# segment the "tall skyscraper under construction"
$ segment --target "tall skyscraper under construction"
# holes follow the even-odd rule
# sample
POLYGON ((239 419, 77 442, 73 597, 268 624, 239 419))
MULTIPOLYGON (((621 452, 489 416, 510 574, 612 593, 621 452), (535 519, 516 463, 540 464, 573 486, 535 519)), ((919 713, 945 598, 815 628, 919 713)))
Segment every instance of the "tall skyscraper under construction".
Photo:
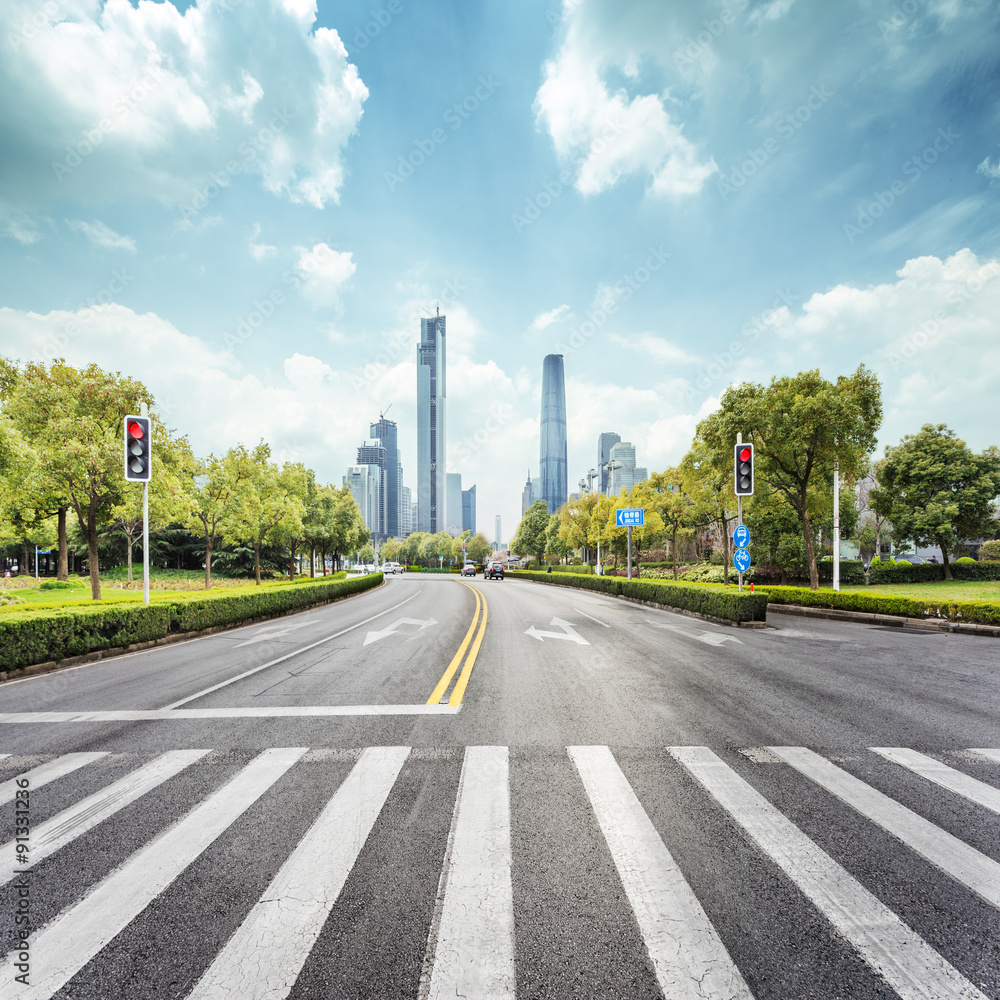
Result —
POLYGON ((417 347, 417 400, 418 416, 417 439, 417 530, 436 533, 446 529, 446 318, 438 312, 434 317, 421 319, 421 340, 417 347))
POLYGON ((568 501, 568 469, 565 379, 562 355, 549 355, 544 358, 542 386, 540 438, 540 464, 541 498, 545 500, 550 514, 555 512, 568 501))

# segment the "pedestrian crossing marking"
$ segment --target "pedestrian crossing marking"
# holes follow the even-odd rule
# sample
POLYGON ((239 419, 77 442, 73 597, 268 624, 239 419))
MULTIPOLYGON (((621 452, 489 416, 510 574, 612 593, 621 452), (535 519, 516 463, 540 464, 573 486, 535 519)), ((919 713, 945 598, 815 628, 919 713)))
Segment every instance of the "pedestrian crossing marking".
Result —
MULTIPOLYGON (((187 995, 195 1000, 285 998, 291 992, 408 760, 442 758, 405 747, 370 747, 345 753, 356 759, 353 768, 288 855, 269 885, 187 995)), ((517 982, 512 854, 509 748, 466 746, 422 978, 416 990, 419 1000, 469 995, 514 999, 517 982)), ((14 981, 17 952, 8 953, 0 968, 0 999, 50 1000, 153 902, 291 768, 331 751, 281 747, 260 752, 221 787, 204 798, 30 936, 31 985, 14 981)), ((668 747, 667 751, 707 795, 787 877, 858 954, 904 1000, 985 1000, 984 994, 708 747, 668 747)), ((646 952, 664 996, 686 1000, 754 1000, 749 986, 607 745, 566 747, 636 919, 646 952)), ((889 832, 990 901, 989 880, 999 865, 806 747, 771 747, 766 751, 889 832)), ((35 867, 141 796, 163 794, 163 784, 212 752, 203 749, 168 751, 33 828, 31 864, 35 867)), ((954 790, 967 785, 982 799, 993 787, 907 748, 875 748, 869 752, 937 776, 936 784, 954 790)), ((110 755, 96 752, 57 756, 24 772, 44 783, 70 776, 110 755)), ((979 749, 980 757, 1000 761, 1000 750, 979 749)))
POLYGON ((1000 790, 946 765, 929 756, 907 748, 871 747, 872 751, 906 768, 937 784, 995 812, 1000 813, 1000 790))
MULTIPOLYGON (((78 752, 64 755, 21 774, 18 778, 28 780, 28 789, 35 789, 51 782, 108 755, 106 752, 78 752)), ((11 779, 0 784, 0 806, 13 801, 18 790, 17 779, 11 779)))
POLYGON ((866 963, 898 993, 902 1000, 988 1000, 983 994, 892 912, 707 747, 669 747, 670 752, 785 873, 862 956, 866 963))

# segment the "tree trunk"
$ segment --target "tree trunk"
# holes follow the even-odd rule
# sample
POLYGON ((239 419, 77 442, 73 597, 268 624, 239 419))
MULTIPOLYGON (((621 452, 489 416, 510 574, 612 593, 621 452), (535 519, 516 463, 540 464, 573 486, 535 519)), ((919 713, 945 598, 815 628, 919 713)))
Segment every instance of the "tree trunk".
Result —
POLYGON ((68 559, 66 522, 67 518, 67 506, 59 507, 57 514, 58 532, 58 554, 57 579, 61 581, 68 581, 68 559))
POLYGON ((723 565, 724 585, 728 585, 729 581, 730 549, 729 544, 728 519, 723 511, 722 516, 723 554, 724 558, 723 565))
POLYGON ((310 547, 310 577, 315 579, 315 561, 316 547, 314 543, 310 547))
POLYGON ((30 556, 28 543, 27 539, 22 539, 23 557, 21 564, 20 571, 22 574, 33 575, 33 571, 30 556))
POLYGON ((948 555, 948 551, 942 544, 941 549, 943 558, 944 576, 944 580, 952 580, 954 579, 951 568, 948 555))
POLYGON ((811 530, 811 524, 807 513, 803 511, 803 520, 804 538, 809 566, 810 582, 810 586, 812 590, 818 590, 819 586, 817 565, 811 530))
POLYGON ((133 580, 132 566, 133 568, 133 541, 131 535, 127 533, 127 538, 128 542, 127 549, 127 582, 132 584, 133 580))
POLYGON ((88 565, 93 600, 101 600, 101 587, 99 573, 98 544, 96 521, 96 498, 91 497, 87 515, 87 525, 88 565))
POLYGON ((254 541, 253 545, 255 569, 255 579, 256 585, 261 586, 260 563, 260 542, 254 541))
POLYGON ((212 545, 212 535, 207 533, 206 538, 205 573, 205 589, 208 590, 211 586, 211 567, 212 545))
POLYGON ((674 581, 678 581, 678 572, 676 548, 676 543, 677 527, 675 523, 672 529, 671 544, 671 556, 673 577, 674 581))

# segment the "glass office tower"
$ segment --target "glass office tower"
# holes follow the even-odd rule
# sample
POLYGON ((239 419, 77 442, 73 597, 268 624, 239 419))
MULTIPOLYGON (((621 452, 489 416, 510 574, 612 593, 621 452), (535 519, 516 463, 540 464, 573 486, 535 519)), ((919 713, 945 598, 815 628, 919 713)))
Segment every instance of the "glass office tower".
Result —
POLYGON ((541 408, 540 453, 541 498, 545 500, 550 514, 554 513, 568 501, 568 471, 565 379, 562 355, 549 355, 544 358, 541 408))
POLYGON ((446 529, 446 439, 445 435, 446 405, 446 318, 439 313, 434 317, 421 319, 421 341, 417 346, 417 405, 418 409, 417 460, 417 531, 437 533, 446 529))

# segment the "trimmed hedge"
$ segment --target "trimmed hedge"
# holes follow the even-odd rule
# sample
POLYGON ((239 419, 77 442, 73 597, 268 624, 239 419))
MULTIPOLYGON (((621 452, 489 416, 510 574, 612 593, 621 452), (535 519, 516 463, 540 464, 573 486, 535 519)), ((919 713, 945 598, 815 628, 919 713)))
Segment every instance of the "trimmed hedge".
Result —
POLYGON ((645 601, 696 612, 705 616, 735 621, 766 621, 767 595, 759 593, 752 594, 718 586, 683 582, 644 580, 629 581, 618 577, 593 576, 525 571, 519 571, 517 576, 545 583, 574 587, 645 601))
POLYGON ((944 567, 940 564, 927 563, 916 565, 904 561, 887 563, 873 562, 869 572, 868 581, 871 585, 886 584, 932 582, 944 579, 944 567))
POLYGON ((987 601, 940 601, 891 595, 878 595, 855 591, 848 592, 816 591, 806 588, 769 586, 760 591, 767 594, 772 605, 787 604, 926 619, 933 619, 993 625, 1000 625, 1000 604, 987 601))
POLYGON ((1000 581, 1000 561, 992 560, 985 560, 977 561, 973 560, 967 563, 963 561, 952 565, 953 576, 957 580, 986 581, 1000 581))
POLYGON ((171 633, 196 631, 279 615, 345 597, 371 588, 382 582, 382 574, 373 574, 365 577, 291 584, 236 594, 224 592, 188 599, 158 601, 147 605, 133 601, 59 608, 35 608, 6 612, 0 619, 0 669, 9 671, 33 664, 161 639, 171 633))

